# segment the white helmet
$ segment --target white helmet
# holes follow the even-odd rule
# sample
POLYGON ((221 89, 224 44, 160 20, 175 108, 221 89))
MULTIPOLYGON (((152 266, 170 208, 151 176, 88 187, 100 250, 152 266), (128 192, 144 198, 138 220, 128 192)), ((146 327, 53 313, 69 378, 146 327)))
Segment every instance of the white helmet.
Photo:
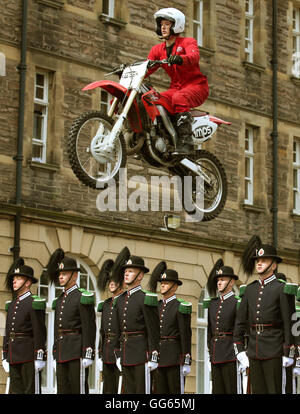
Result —
POLYGON ((160 36, 162 35, 161 30, 161 20, 164 19, 174 22, 171 29, 171 34, 178 34, 183 32, 185 28, 185 16, 182 12, 175 8, 163 8, 158 11, 154 14, 154 18, 155 18, 157 24, 156 33, 160 36))

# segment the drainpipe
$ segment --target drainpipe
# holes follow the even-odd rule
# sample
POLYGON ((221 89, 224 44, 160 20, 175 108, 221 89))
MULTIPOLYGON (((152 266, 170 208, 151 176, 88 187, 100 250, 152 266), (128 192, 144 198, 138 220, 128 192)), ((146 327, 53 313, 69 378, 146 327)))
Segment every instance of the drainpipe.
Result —
POLYGON ((273 73, 273 130, 271 134, 273 141, 273 204, 272 208, 273 218, 273 245, 277 248, 278 240, 278 224, 277 220, 278 216, 278 131, 277 129, 278 111, 277 80, 278 63, 277 46, 277 0, 273 0, 273 55, 271 63, 272 63, 273 73))
POLYGON ((24 129, 25 96, 26 66, 27 31, 28 0, 22 0, 22 23, 21 46, 21 58, 20 63, 17 68, 19 71, 20 77, 19 100, 18 134, 17 141, 17 155, 13 158, 16 162, 16 202, 17 210, 15 218, 14 241, 14 245, 11 249, 15 260, 19 257, 20 249, 20 237, 21 215, 22 178, 23 147, 24 129))

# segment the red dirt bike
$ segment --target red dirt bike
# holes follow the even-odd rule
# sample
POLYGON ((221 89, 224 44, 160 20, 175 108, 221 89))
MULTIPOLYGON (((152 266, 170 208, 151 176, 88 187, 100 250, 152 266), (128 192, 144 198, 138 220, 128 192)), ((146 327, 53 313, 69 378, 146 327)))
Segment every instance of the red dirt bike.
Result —
POLYGON ((148 80, 144 80, 148 69, 156 65, 168 64, 167 60, 155 61, 148 60, 127 65, 122 64, 107 75, 119 74, 119 82, 104 80, 94 82, 84 87, 85 92, 99 87, 106 91, 114 97, 107 113, 103 111, 90 111, 83 114, 74 121, 69 131, 68 144, 68 150, 71 167, 79 180, 86 185, 92 188, 101 188, 112 179, 117 179, 121 168, 125 167, 128 155, 137 157, 150 166, 166 170, 172 176, 191 177, 192 184, 189 190, 191 202, 189 210, 183 205, 188 214, 202 213, 202 221, 209 221, 216 217, 223 209, 227 195, 227 183, 225 171, 219 160, 211 153, 200 148, 204 142, 210 139, 220 125, 227 125, 231 123, 197 110, 191 110, 194 120, 192 125, 194 146, 188 156, 182 157, 177 157, 171 154, 176 150, 177 135, 176 130, 172 122, 172 110, 163 97, 153 88, 148 80), (196 183, 197 177, 202 179, 201 189, 196 183))

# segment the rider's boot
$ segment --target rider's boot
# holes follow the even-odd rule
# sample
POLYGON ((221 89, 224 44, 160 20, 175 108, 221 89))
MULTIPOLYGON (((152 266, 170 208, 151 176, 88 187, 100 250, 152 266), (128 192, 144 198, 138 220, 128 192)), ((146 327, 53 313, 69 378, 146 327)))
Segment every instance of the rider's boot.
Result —
POLYGON ((192 137, 192 123, 193 119, 190 112, 184 112, 182 113, 177 113, 175 118, 176 120, 176 124, 177 130, 178 140, 176 144, 176 150, 172 153, 175 155, 184 155, 189 154, 191 150, 194 145, 192 137))

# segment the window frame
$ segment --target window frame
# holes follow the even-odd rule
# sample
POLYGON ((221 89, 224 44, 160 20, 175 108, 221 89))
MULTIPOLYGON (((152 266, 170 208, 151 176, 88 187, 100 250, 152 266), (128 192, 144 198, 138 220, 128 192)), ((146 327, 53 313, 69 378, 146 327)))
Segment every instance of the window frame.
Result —
POLYGON ((245 128, 245 138, 244 136, 245 148, 244 156, 245 164, 244 162, 245 167, 244 176, 244 192, 245 190, 244 199, 244 204, 253 205, 254 197, 254 140, 254 127, 247 125, 245 128), (247 176, 246 165, 246 159, 249 163, 249 176, 247 176), (247 186, 247 190, 248 198, 246 198, 246 184, 247 186), (248 141, 248 149, 246 149, 246 141, 248 141), (246 131, 248 131, 248 136, 246 132, 246 131))
POLYGON ((196 40, 199 47, 203 47, 203 0, 193 0, 193 36, 196 40), (196 6, 198 9, 199 15, 200 20, 195 20, 194 17, 194 10, 196 6), (195 31, 194 29, 196 24, 197 30, 195 31), (197 6, 196 5, 197 2, 197 6))
POLYGON ((103 15, 108 17, 113 18, 115 17, 115 0, 107 0, 108 2, 108 13, 105 13, 103 10, 103 0, 102 1, 102 13, 103 15))
POLYGON ((254 55, 254 20, 255 16, 254 15, 254 0, 246 0, 246 4, 248 2, 249 7, 247 12, 246 7, 245 10, 245 31, 244 35, 245 35, 244 39, 245 43, 245 54, 246 62, 253 63, 254 55), (249 38, 246 37, 246 33, 247 23, 249 23, 249 38))
POLYGON ((300 215, 300 139, 295 137, 293 141, 293 214, 300 215), (297 186, 295 186, 294 179, 294 173, 296 170, 297 182, 297 186), (296 152, 295 149, 295 144, 296 146, 296 152))
POLYGON ((36 70, 35 74, 34 83, 34 94, 33 117, 32 146, 32 161, 42 163, 46 163, 47 159, 47 149, 48 127, 49 101, 49 73, 45 71, 41 70, 36 70), (35 116, 35 109, 36 105, 43 107, 43 111, 41 117, 42 128, 41 129, 41 138, 34 137, 36 117, 35 116), (43 88, 44 92, 43 99, 37 98, 37 91, 39 87, 37 84, 37 76, 41 74, 44 78, 43 88), (33 157, 33 145, 41 147, 41 157, 33 157))
POLYGON ((296 78, 300 78, 300 9, 299 7, 295 7, 293 8, 292 23, 292 29, 293 27, 292 34, 292 75, 296 78))

